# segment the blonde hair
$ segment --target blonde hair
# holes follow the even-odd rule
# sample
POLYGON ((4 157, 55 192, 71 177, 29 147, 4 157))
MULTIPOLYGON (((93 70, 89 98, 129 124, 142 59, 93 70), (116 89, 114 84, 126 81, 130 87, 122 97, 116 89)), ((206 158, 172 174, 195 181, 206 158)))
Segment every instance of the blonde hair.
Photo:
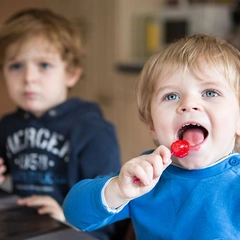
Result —
POLYGON ((35 9, 27 9, 16 13, 12 16, 1 26, 0 31, 0 69, 2 70, 5 58, 6 52, 10 45, 17 43, 18 45, 18 49, 27 41, 32 38, 36 36, 43 37, 52 45, 58 50, 61 56, 63 61, 65 61, 67 70, 71 72, 75 70, 76 68, 81 67, 82 61, 84 54, 84 50, 83 48, 79 30, 73 23, 64 17, 51 11, 52 10, 44 9, 37 8, 35 9))
MULTIPOLYGON (((151 102, 157 79, 161 78, 164 74, 173 73, 180 68, 187 69, 192 73, 196 75, 198 71, 204 72, 204 67, 208 66, 213 67, 222 74, 227 80, 235 93, 239 103, 240 103, 239 85, 240 75, 240 54, 238 50, 224 40, 217 39, 216 37, 202 34, 198 34, 181 39, 176 42, 172 43, 152 56, 146 63, 143 68, 137 87, 137 103, 140 119, 148 125, 152 125, 151 110, 151 102)), ((235 142, 239 141, 237 138, 235 142)))

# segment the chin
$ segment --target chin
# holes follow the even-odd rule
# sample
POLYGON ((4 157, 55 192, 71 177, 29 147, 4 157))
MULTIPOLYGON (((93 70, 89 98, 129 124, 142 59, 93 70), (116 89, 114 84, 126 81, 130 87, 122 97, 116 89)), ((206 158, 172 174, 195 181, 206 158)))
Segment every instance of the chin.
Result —
POLYGON ((178 159, 179 165, 183 168, 184 168, 188 170, 193 170, 202 169, 208 167, 210 164, 202 162, 203 158, 202 156, 199 160, 195 157, 191 158, 190 157, 186 157, 181 159, 180 158, 180 162, 178 159))

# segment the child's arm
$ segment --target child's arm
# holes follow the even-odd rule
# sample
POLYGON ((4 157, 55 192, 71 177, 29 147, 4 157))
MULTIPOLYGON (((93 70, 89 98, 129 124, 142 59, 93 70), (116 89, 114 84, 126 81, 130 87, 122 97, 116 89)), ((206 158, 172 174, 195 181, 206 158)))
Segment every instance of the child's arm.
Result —
POLYGON ((158 181, 162 173, 165 169, 171 162, 171 154, 168 148, 164 146, 159 146, 152 154, 144 155, 138 157, 130 160, 124 164, 122 168, 118 177, 113 179, 108 185, 105 190, 105 199, 109 208, 117 208, 124 204, 133 199, 141 196, 152 190, 158 181), (137 177, 141 181, 134 183, 137 177))
POLYGON ((100 176, 94 179, 86 179, 81 181, 74 185, 64 200, 63 208, 65 216, 68 222, 74 226, 84 231, 91 231, 113 222, 117 219, 125 219, 128 215, 128 205, 124 208, 114 217, 116 211, 108 211, 108 207, 113 209, 113 210, 123 205, 129 201, 142 195, 150 191, 157 183, 163 171, 171 162, 171 155, 170 150, 163 146, 159 146, 152 154, 140 156, 129 161, 124 164, 118 176, 113 175, 105 176, 100 176), (105 196, 102 196, 102 192, 106 184, 112 176, 113 178, 105 189, 105 196), (141 180, 135 184, 134 181, 137 178, 141 180))

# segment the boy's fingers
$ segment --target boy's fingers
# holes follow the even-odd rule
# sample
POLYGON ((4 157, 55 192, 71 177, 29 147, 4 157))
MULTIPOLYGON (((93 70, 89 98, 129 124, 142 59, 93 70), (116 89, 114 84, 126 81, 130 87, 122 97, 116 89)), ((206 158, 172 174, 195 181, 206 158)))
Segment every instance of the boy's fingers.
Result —
POLYGON ((145 168, 144 166, 150 163, 147 163, 144 161, 139 162, 137 159, 136 162, 133 158, 133 161, 130 161, 123 165, 121 172, 124 172, 124 176, 125 175, 132 178, 136 178, 140 179, 143 184, 146 185, 148 184, 147 176, 146 175, 145 168))
POLYGON ((20 205, 33 206, 39 206, 43 205, 43 203, 39 197, 31 196, 29 197, 27 197, 18 199, 17 203, 20 205))
POLYGON ((0 165, 0 174, 4 173, 6 170, 6 166, 4 165, 0 165))
POLYGON ((171 157, 171 153, 170 149, 169 149, 163 145, 161 145, 155 149, 153 153, 154 153, 161 156, 162 157, 166 157, 170 158, 171 157))
POLYGON ((168 166, 172 161, 171 160, 171 151, 166 147, 162 145, 159 146, 159 147, 155 149, 153 153, 157 155, 160 155, 162 159, 163 164, 168 166))
POLYGON ((38 209, 38 213, 41 214, 51 214, 52 212, 52 208, 46 205, 43 206, 38 209))
POLYGON ((4 182, 5 178, 5 176, 3 175, 6 171, 7 169, 5 165, 1 165, 0 163, 0 184, 2 184, 4 182))
POLYGON ((48 205, 55 205, 56 203, 56 201, 52 198, 48 196, 37 196, 33 195, 35 196, 25 197, 27 198, 22 198, 18 199, 17 203, 20 205, 32 206, 37 207, 45 205, 45 206, 48 205))
POLYGON ((169 166, 170 165, 172 161, 171 158, 171 154, 170 150, 166 147, 162 145, 155 149, 155 151, 151 154, 155 155, 155 161, 153 161, 154 167, 154 176, 157 177, 162 174, 163 170, 165 170, 167 166, 169 166), (160 162, 161 164, 158 163, 160 162))

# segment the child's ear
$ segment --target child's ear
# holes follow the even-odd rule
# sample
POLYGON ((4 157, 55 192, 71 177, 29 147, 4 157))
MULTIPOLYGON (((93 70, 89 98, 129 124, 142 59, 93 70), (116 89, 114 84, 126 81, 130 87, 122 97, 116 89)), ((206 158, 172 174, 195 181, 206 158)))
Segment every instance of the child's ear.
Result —
POLYGON ((82 74, 83 70, 83 69, 79 67, 80 68, 76 68, 73 72, 69 72, 68 75, 68 77, 66 81, 66 86, 69 88, 73 87, 78 81, 82 74))
POLYGON ((155 141, 157 141, 157 137, 153 124, 151 123, 152 124, 147 124, 147 127, 151 136, 151 138, 155 141))

